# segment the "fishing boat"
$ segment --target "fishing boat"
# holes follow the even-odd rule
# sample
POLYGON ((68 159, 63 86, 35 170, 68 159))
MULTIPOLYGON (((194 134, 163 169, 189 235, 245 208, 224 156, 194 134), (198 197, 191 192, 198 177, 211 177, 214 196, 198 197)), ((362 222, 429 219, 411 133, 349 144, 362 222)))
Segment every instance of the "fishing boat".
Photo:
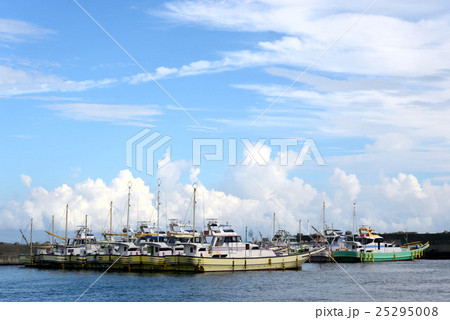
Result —
POLYGON ((421 242, 408 243, 402 246, 398 246, 393 243, 389 243, 384 241, 383 237, 374 233, 375 229, 373 229, 368 226, 362 226, 359 230, 359 236, 355 240, 345 241, 345 249, 332 252, 332 258, 339 262, 376 262, 387 261, 410 260, 423 257, 424 251, 429 247, 429 243, 422 244, 421 242))
POLYGON ((329 228, 325 228, 324 232, 323 234, 313 227, 320 236, 320 237, 313 240, 315 241, 309 244, 313 247, 319 247, 323 246, 327 249, 311 257, 311 262, 328 262, 332 261, 332 256, 335 251, 341 251, 345 250, 345 241, 348 240, 347 236, 343 235, 342 231, 337 229, 329 228))
POLYGON ((277 270, 300 269, 302 264, 310 258, 310 255, 325 249, 323 248, 319 249, 314 252, 305 252, 297 254, 292 254, 286 253, 277 255, 274 250, 255 244, 243 242, 240 235, 233 230, 230 225, 221 225, 214 219, 210 219, 208 223, 208 230, 204 230, 205 241, 201 243, 188 243, 184 245, 184 253, 177 256, 166 257, 166 263, 169 268, 178 271, 201 272, 267 270, 277 270))
MULTIPOLYGON (((219 224, 217 219, 208 219, 207 228, 203 233, 203 237, 196 241, 184 244, 184 253, 179 255, 169 256, 165 258, 165 263, 171 270, 194 272, 203 272, 265 270, 277 270, 300 269, 302 264, 309 259, 310 255, 325 250, 322 247, 314 252, 306 252, 294 254, 290 254, 289 252, 278 255, 271 249, 251 243, 243 242, 241 236, 232 229, 231 225, 223 225, 219 224)), ((195 240, 195 215, 196 193, 196 186, 194 186, 193 209, 193 230, 192 239, 195 240)))

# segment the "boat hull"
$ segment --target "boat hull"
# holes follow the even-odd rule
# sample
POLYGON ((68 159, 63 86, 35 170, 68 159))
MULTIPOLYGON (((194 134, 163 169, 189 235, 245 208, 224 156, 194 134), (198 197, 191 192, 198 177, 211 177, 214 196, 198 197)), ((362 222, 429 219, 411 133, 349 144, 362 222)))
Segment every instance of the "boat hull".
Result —
POLYGON ((301 269, 302 264, 308 260, 310 256, 309 252, 300 254, 269 257, 245 258, 227 258, 205 257, 175 256, 166 257, 167 270, 170 270, 186 272, 222 272, 245 271, 270 270, 284 270, 301 269))
POLYGON ((305 252, 296 254, 270 257, 223 258, 209 257, 195 257, 182 255, 164 256, 154 256, 142 255, 130 256, 108 255, 75 256, 55 255, 40 255, 38 260, 37 255, 31 256, 24 255, 20 257, 22 263, 26 266, 45 268, 76 269, 84 269, 130 271, 169 271, 192 272, 256 271, 257 270, 282 270, 301 269, 302 264, 306 261, 310 259, 312 255, 319 252, 323 249, 312 252, 305 252))

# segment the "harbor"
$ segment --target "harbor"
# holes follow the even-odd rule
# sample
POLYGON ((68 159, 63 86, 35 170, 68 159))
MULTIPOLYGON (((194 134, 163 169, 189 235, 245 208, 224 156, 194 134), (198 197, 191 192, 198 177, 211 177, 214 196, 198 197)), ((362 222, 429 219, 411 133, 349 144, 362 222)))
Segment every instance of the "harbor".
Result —
POLYGON ((209 218, 205 230, 198 232, 195 225, 196 213, 196 197, 197 185, 193 186, 193 206, 192 210, 193 224, 182 224, 176 219, 171 219, 170 230, 162 231, 159 226, 160 212, 160 193, 158 189, 157 207, 158 209, 157 224, 152 226, 146 223, 141 223, 138 231, 132 231, 129 225, 131 181, 128 185, 127 223, 121 233, 114 233, 112 229, 112 201, 110 211, 110 227, 109 232, 102 232, 103 239, 98 240, 88 227, 88 218, 86 214, 84 226, 79 226, 72 238, 67 237, 68 203, 66 207, 66 224, 65 235, 61 236, 54 233, 54 227, 52 223, 52 232, 46 231, 52 238, 52 242, 35 247, 36 251, 33 251, 33 219, 30 223, 30 244, 21 229, 22 236, 30 248, 30 254, 19 254, 19 263, 26 267, 39 268, 109 270, 166 272, 164 271, 195 272, 252 271, 265 270, 280 270, 301 269, 302 264, 311 260, 311 256, 326 250, 325 246, 316 246, 305 249, 301 246, 289 243, 280 248, 266 245, 244 242, 239 234, 235 232, 229 224, 220 224, 217 219, 209 218), (64 241, 55 243, 55 237, 64 241))
MULTIPOLYGON (((172 273, 107 272, 79 301, 106 302, 139 302, 143 301, 162 302, 184 302, 188 301, 217 302, 272 302, 276 301, 295 302, 325 302, 354 301, 359 302, 372 301, 350 277, 335 263, 305 263, 301 271, 272 272, 272 271, 202 273, 172 273)), ((372 297, 377 301, 407 302, 412 301, 450 301, 450 294, 446 286, 441 284, 450 282, 450 260, 432 260, 421 259, 413 261, 397 261, 394 268, 393 263, 365 264, 342 264, 345 269, 363 288, 367 288, 372 297), (412 280, 412 275, 418 276, 412 280)), ((100 276, 100 272, 85 270, 72 271, 57 269, 46 269, 24 268, 17 266, 1 266, 0 275, 2 282, 2 290, 0 294, 0 301, 70 302, 75 300, 100 276)))

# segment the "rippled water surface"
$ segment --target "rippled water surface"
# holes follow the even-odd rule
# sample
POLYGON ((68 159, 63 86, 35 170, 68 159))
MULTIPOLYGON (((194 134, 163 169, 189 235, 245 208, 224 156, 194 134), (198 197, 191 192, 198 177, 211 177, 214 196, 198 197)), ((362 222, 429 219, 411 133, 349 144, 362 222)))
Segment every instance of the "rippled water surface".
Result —
POLYGON ((103 273, 92 271, 44 270, 24 268, 15 266, 0 266, 0 301, 74 301, 82 295, 79 301, 147 301, 151 302, 174 301, 372 301, 370 295, 377 301, 450 301, 450 260, 416 260, 414 261, 356 264, 312 264, 305 264, 302 271, 271 271, 197 274, 153 273, 128 273, 108 272, 93 284, 103 273), (83 295, 88 287, 92 287, 83 295))

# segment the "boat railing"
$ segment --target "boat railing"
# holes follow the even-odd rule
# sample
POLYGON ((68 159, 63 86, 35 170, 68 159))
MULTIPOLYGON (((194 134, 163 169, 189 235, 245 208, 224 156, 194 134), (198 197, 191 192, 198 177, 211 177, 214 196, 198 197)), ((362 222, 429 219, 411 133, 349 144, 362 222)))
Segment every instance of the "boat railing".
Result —
POLYGON ((420 241, 415 241, 417 242, 413 242, 407 243, 402 246, 401 247, 401 248, 405 248, 414 246, 418 245, 419 247, 423 245, 422 244, 420 241))

